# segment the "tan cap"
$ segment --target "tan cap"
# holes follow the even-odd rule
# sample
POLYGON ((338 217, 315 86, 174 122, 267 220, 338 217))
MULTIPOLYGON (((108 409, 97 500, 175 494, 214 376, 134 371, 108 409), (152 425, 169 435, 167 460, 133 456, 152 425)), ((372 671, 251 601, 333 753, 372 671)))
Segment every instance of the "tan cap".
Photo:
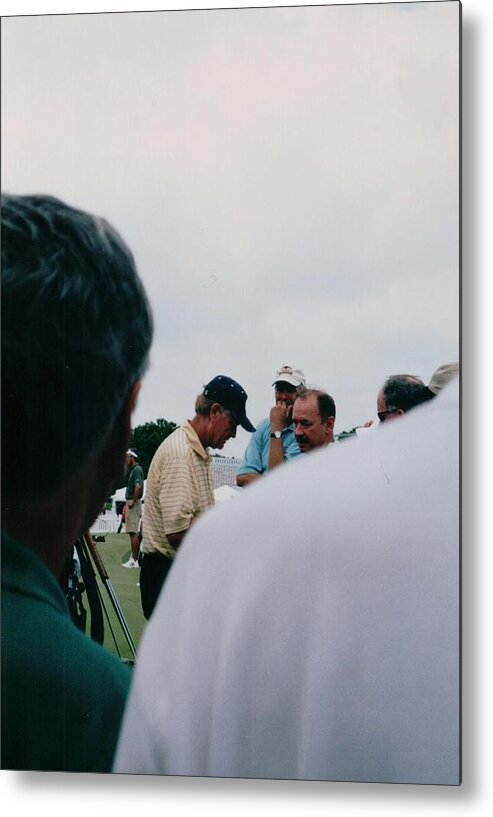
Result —
POLYGON ((458 374, 459 370, 459 362, 450 363, 441 365, 433 374, 428 385, 428 389, 437 395, 446 384, 458 374))

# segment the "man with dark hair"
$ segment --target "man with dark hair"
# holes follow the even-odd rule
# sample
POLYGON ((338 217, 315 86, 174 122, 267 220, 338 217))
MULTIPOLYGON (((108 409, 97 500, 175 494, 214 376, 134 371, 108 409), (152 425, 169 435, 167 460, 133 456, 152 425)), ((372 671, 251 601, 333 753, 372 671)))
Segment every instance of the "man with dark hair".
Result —
POLYGON ((142 607, 145 618, 149 619, 167 575, 172 565, 178 549, 185 535, 198 516, 214 504, 214 498, 210 455, 206 448, 222 449, 227 440, 235 437, 238 424, 251 433, 256 430, 247 417, 245 408, 247 395, 239 383, 227 376, 219 375, 210 381, 196 398, 194 418, 186 421, 162 442, 155 454, 150 465, 146 487, 146 500, 143 512, 143 537, 141 545, 142 558, 140 580, 142 607))
POLYGON ((317 389, 308 389, 305 393, 300 395, 294 403, 293 412, 294 434, 301 452, 305 453, 319 447, 323 447, 334 441, 334 430, 336 411, 334 400, 327 392, 317 389))
POLYGON ((284 365, 277 371, 273 385, 275 389, 275 405, 271 408, 269 416, 260 422, 245 451, 244 458, 237 473, 237 485, 242 488, 255 481, 265 473, 283 463, 292 459, 301 453, 295 438, 292 417, 293 406, 296 399, 306 388, 305 374, 300 370, 288 365, 284 365))
POLYGON ((381 423, 394 418, 401 416, 414 407, 429 400, 433 396, 420 378, 414 375, 402 374, 388 377, 377 396, 377 415, 381 423))
POLYGON ((138 461, 138 454, 134 449, 128 449, 126 456, 126 462, 128 467, 126 491, 125 492, 126 503, 125 512, 125 531, 130 535, 131 549, 131 554, 129 559, 122 566, 126 568, 139 568, 139 541, 140 525, 142 513, 142 500, 144 488, 144 477, 143 470, 138 461))
POLYGON ((89 528, 115 483, 122 479, 131 430, 131 419, 152 338, 152 316, 131 253, 118 234, 105 220, 75 209, 50 196, 2 196, 2 642, 2 767, 12 769, 97 772, 109 772, 131 674, 128 669, 74 626, 58 579, 76 540, 89 528))

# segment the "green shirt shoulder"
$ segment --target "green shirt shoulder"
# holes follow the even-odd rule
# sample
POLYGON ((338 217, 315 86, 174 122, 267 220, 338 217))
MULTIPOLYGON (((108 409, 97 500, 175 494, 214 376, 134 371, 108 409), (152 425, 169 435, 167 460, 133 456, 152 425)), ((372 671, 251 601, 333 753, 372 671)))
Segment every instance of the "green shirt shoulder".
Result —
POLYGON ((54 576, 32 551, 2 535, 2 666, 1 670, 2 704, 2 768, 8 769, 95 772, 111 772, 114 753, 132 673, 104 648, 91 640, 74 625, 69 615, 65 597, 54 576))
POLYGON ((134 495, 135 488, 138 484, 144 487, 144 479, 143 470, 140 465, 135 464, 129 473, 126 491, 125 494, 126 499, 132 499, 134 495))

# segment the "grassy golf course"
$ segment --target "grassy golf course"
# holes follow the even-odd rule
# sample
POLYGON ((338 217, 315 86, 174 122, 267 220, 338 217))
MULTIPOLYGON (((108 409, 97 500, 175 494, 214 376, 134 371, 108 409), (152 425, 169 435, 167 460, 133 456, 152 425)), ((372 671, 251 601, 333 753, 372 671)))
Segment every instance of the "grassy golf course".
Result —
MULTIPOLYGON (((140 599, 140 589, 138 585, 140 574, 140 569, 126 569, 122 567, 122 563, 126 562, 130 555, 130 538, 126 533, 114 534, 105 534, 104 541, 94 541, 108 575, 111 585, 119 603, 134 642, 138 649, 142 633, 147 622, 143 616, 140 599)), ((132 653, 112 604, 107 590, 96 571, 97 579, 104 605, 108 613, 111 628, 104 613, 104 646, 112 653, 125 659, 132 659, 132 653)), ((85 592, 82 600, 88 613, 86 632, 90 633, 90 610, 85 592)))

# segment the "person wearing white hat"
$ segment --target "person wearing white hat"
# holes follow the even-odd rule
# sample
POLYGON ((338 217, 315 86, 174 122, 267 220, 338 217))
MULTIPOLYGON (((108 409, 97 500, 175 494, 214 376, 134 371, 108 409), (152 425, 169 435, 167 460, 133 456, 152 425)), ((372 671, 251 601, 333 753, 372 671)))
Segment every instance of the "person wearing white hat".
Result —
POLYGON ((131 549, 131 555, 127 562, 121 565, 126 568, 139 568, 139 549, 140 545, 139 538, 139 532, 142 513, 142 501, 144 486, 144 476, 142 467, 138 463, 138 453, 133 449, 129 449, 126 454, 126 460, 128 468, 127 481, 127 485, 125 495, 126 500, 125 517, 125 530, 130 535, 131 549))
POLYGON ((269 417, 262 420, 258 425, 245 451, 244 458, 237 473, 237 486, 243 487, 258 479, 266 472, 299 455, 301 452, 294 434, 294 426, 292 418, 293 407, 297 397, 306 390, 306 381, 304 373, 299 369, 284 364, 276 373, 273 385, 275 389, 275 405, 271 408, 269 417))

